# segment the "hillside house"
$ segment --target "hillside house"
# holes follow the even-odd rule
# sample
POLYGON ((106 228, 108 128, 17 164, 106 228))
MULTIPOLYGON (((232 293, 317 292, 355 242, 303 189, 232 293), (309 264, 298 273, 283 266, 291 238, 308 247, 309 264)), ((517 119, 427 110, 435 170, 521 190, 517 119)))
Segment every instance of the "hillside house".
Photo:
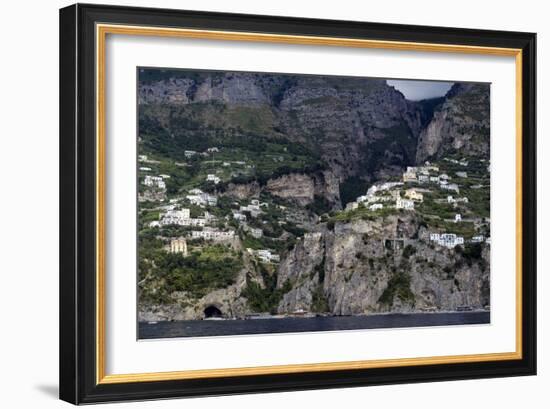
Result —
POLYGON ((196 151, 190 150, 186 150, 184 151, 184 155, 186 158, 190 158, 196 155, 197 153, 196 151))
POLYGON ((160 189, 165 189, 166 185, 164 181, 160 176, 156 176, 146 175, 143 184, 146 186, 152 187, 156 187, 160 189))
POLYGON ((373 211, 378 210, 383 208, 383 204, 379 203, 374 203, 369 206, 369 210, 373 211))
POLYGON ((408 189, 407 191, 406 189, 405 196, 408 198, 415 201, 422 202, 423 202, 423 194, 419 192, 418 192, 414 189, 408 189))
POLYGON ((455 234, 449 233, 445 233, 441 234, 437 233, 430 233, 430 240, 435 242, 440 245, 449 248, 453 248, 458 245, 464 245, 464 238, 455 234))
POLYGON ((219 177, 213 174, 207 174, 206 181, 211 182, 215 183, 213 184, 217 184, 222 180, 219 177))
POLYGON ((186 240, 184 238, 180 237, 181 238, 172 239, 170 243, 170 252, 173 253, 180 253, 184 256, 182 257, 187 257, 188 253, 187 244, 186 240))
POLYGON ((462 221, 462 219, 461 214, 455 214, 454 222, 457 223, 462 221))
POLYGON ((193 239, 200 238, 207 240, 217 241, 221 241, 233 239, 235 235, 235 230, 223 231, 213 228, 206 228, 200 231, 191 231, 191 235, 193 239))
POLYGON ((408 182, 415 182, 417 181, 417 177, 416 172, 412 172, 406 171, 408 172, 403 173, 403 182, 407 183, 408 182))
POLYGON ((414 210, 414 202, 411 200, 400 198, 398 198, 397 197, 395 206, 397 209, 414 210))
POLYGON ((247 250, 249 254, 257 256, 262 262, 269 263, 274 262, 278 262, 280 261, 280 257, 279 255, 272 252, 272 250, 266 249, 255 250, 248 248, 247 249, 247 250))
POLYGON ((442 184, 441 183, 440 188, 445 190, 454 191, 457 193, 459 193, 459 188, 457 184, 451 183, 449 184, 442 184))
POLYGON ((245 222, 247 219, 246 215, 243 214, 239 212, 235 211, 233 213, 233 219, 236 219, 234 220, 245 222))

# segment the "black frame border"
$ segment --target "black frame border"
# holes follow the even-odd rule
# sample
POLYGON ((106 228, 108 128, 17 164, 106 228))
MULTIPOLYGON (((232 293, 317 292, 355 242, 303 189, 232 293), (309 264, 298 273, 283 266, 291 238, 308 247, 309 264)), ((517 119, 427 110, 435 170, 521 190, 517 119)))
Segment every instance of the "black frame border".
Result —
POLYGON ((528 33, 342 21, 159 9, 77 4, 60 10, 60 282, 60 399, 76 404, 101 402, 317 389, 527 375, 536 375, 536 87, 536 34, 528 33), (523 233, 522 252, 522 358, 518 360, 380 368, 185 380, 107 384, 96 384, 96 192, 95 27, 96 23, 195 28, 200 29, 411 42, 511 48, 522 49, 522 94, 522 229, 523 233))

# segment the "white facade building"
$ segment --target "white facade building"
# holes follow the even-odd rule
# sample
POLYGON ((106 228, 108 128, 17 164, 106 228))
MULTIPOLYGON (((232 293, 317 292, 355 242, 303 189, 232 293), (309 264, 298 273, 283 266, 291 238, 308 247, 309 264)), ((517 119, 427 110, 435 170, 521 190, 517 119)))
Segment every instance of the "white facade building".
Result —
POLYGON ((158 176, 156 176, 146 175, 143 184, 147 186, 153 187, 157 187, 161 189, 165 189, 166 185, 162 177, 158 176))
POLYGON ((238 221, 246 221, 247 219, 246 215, 243 214, 239 212, 234 211, 236 212, 233 212, 233 219, 234 219, 238 221))
POLYGON ((398 198, 397 197, 395 207, 398 209, 414 210, 414 203, 412 200, 400 198, 398 198))
POLYGON ((459 193, 459 188, 457 184, 453 183, 447 184, 443 184, 443 182, 440 186, 441 189, 447 190, 454 191, 457 193, 459 193))
POLYGON ((369 210, 373 211, 378 210, 383 208, 383 204, 379 203, 374 203, 369 206, 369 210))
POLYGON ((223 231, 212 228, 206 228, 201 231, 192 231, 191 234, 194 239, 198 238, 202 238, 206 240, 221 241, 226 240, 233 239, 235 235, 235 230, 223 231))
POLYGON ((445 233, 441 234, 437 233, 430 233, 430 240, 435 242, 440 245, 449 248, 453 248, 458 245, 464 245, 464 238, 455 234, 449 233, 445 233))
POLYGON ((217 184, 222 180, 219 177, 213 174, 208 174, 206 178, 206 181, 209 181, 215 183, 213 184, 217 184))
POLYGON ((281 257, 277 254, 272 253, 272 251, 268 249, 253 250, 247 247, 247 251, 251 254, 256 255, 261 261, 266 263, 275 262, 279 262, 281 257))

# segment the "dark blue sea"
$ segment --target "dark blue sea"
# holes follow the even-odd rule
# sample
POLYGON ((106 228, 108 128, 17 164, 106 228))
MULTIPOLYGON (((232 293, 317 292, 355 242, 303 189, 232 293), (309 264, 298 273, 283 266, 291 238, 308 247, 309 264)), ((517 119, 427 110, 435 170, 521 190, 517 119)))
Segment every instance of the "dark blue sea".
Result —
POLYGON ((157 323, 139 322, 139 339, 171 338, 176 337, 190 337, 281 333, 286 333, 367 329, 420 327, 481 324, 490 324, 490 312, 484 311, 469 312, 427 313, 370 315, 356 316, 304 317, 234 320, 203 320, 181 321, 161 321, 157 323))

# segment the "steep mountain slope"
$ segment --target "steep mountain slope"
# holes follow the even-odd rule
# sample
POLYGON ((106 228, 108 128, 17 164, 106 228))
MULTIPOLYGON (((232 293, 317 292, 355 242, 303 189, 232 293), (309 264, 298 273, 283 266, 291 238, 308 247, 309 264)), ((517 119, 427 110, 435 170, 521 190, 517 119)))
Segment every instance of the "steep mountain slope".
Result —
POLYGON ((446 154, 451 155, 459 152, 462 156, 472 156, 487 155, 489 151, 490 139, 490 99, 489 84, 456 83, 448 92, 443 103, 435 111, 432 119, 420 134, 416 154, 416 162, 420 163, 431 158, 437 159, 446 154))

